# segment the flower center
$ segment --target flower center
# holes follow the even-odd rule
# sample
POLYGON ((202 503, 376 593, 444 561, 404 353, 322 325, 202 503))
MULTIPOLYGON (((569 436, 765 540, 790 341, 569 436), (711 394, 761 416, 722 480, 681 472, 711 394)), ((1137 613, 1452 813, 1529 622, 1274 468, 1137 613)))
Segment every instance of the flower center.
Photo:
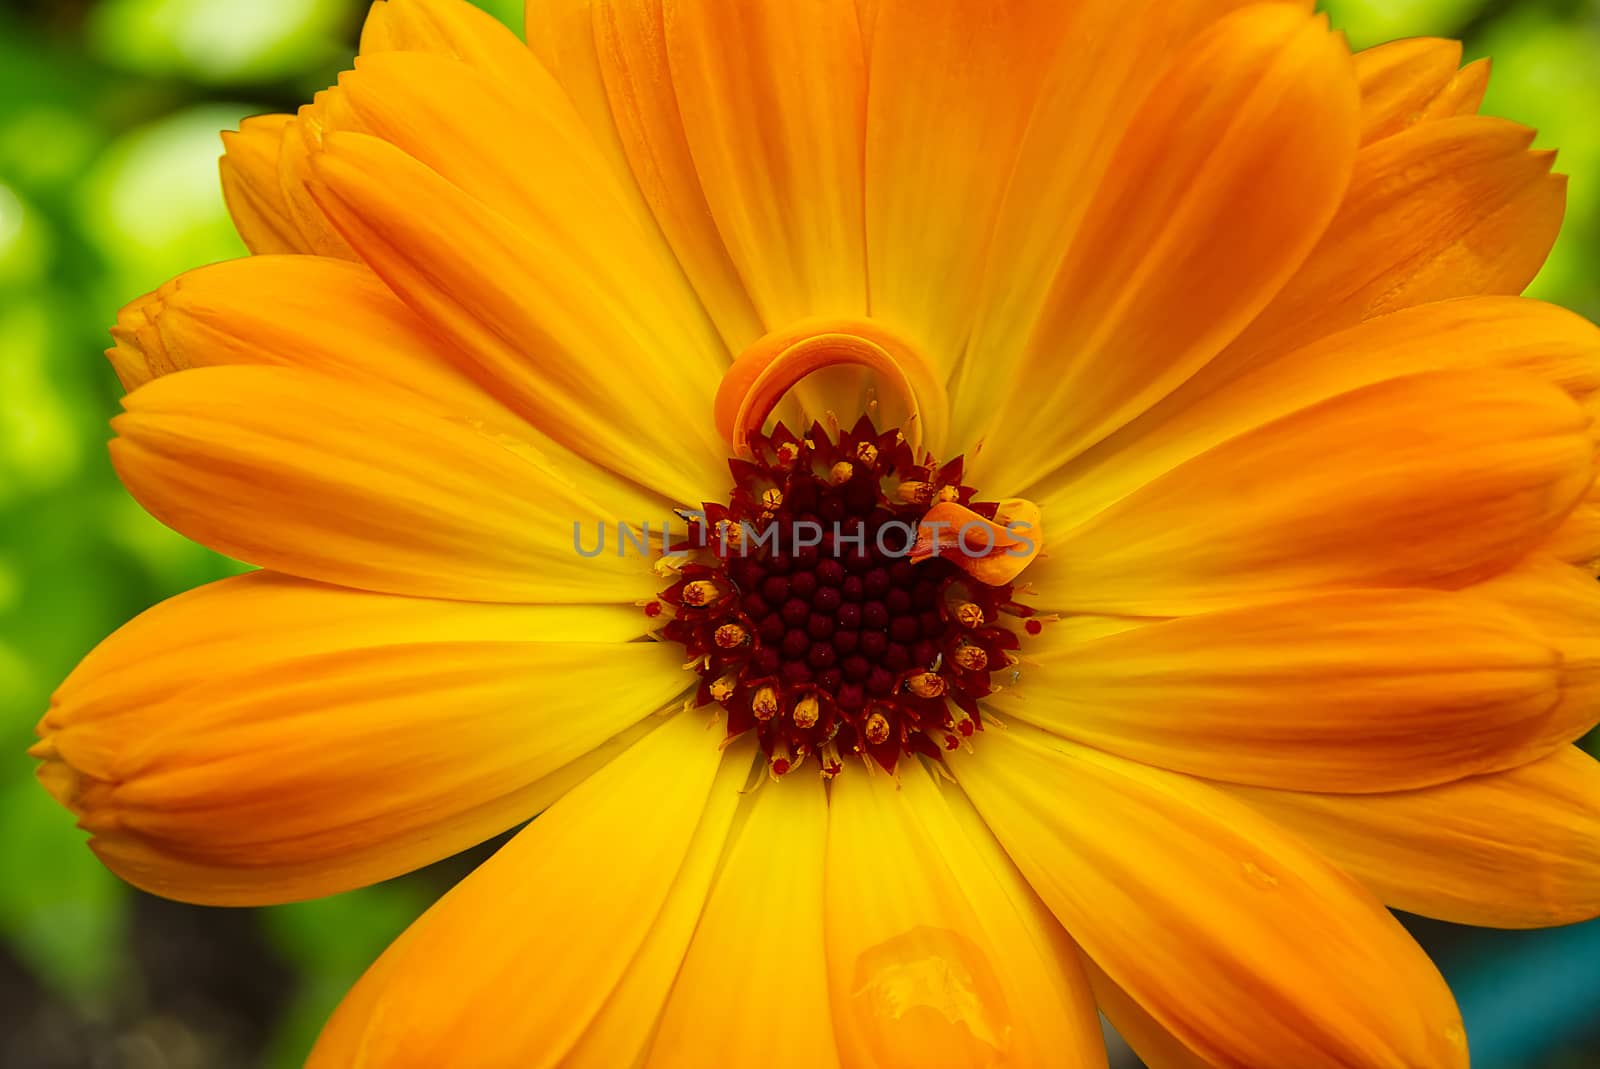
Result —
POLYGON ((727 503, 689 514, 689 535, 662 561, 675 580, 646 610, 670 615, 659 636, 683 644, 700 679, 698 704, 718 703, 727 711, 729 738, 755 730, 773 776, 781 778, 815 755, 825 779, 840 773, 845 755, 864 754, 892 773, 902 753, 940 754, 966 744, 983 726, 979 700, 1010 679, 1018 628, 1039 629, 1032 610, 1014 601, 1011 579, 1036 549, 1026 522, 1006 522, 1009 503, 975 501, 974 489, 962 484, 962 461, 919 460, 900 430, 878 431, 865 416, 853 429, 830 436, 819 423, 802 439, 780 424, 770 436, 751 430, 742 445, 747 457, 729 461, 736 483, 727 503))

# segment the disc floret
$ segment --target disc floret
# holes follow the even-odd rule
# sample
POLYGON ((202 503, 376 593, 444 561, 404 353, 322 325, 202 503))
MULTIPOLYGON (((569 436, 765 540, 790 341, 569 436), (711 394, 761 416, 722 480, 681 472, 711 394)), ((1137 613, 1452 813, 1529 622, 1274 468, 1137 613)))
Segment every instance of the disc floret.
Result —
POLYGON ((912 548, 930 504, 955 503, 993 521, 997 503, 976 501, 974 489, 962 483, 963 461, 918 460, 900 431, 879 432, 865 417, 851 429, 831 435, 818 423, 802 438, 780 424, 771 435, 751 435, 747 457, 729 461, 735 484, 727 503, 710 503, 690 514, 687 538, 671 546, 673 582, 647 610, 663 621, 658 637, 682 644, 700 681, 695 701, 725 708, 730 739, 754 730, 773 776, 786 775, 814 756, 825 779, 841 772, 843 755, 863 754, 891 773, 904 753, 935 757, 964 745, 984 726, 979 700, 994 691, 1020 643, 1010 624, 1034 614, 1014 600, 1012 585, 987 586, 944 557, 912 561, 912 548))

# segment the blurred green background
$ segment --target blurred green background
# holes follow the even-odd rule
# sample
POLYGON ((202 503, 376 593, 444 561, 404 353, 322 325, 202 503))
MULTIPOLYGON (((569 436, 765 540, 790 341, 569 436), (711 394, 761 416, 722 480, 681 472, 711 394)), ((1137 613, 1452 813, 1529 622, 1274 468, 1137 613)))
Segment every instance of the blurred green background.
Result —
MULTIPOLYGON (((456 859, 416 876, 327 901, 264 911, 222 911, 181 906, 132 892, 99 867, 64 813, 37 787, 22 753, 53 686, 98 639, 155 601, 236 569, 149 520, 117 486, 103 448, 120 389, 101 355, 117 307, 186 268, 243 254, 223 209, 216 177, 217 133, 249 114, 293 109, 348 65, 365 5, 347 0, 112 0, 27 3, 0 2, 0 755, 0 971, 0 1065, 10 1069, 244 1069, 297 1066, 337 997, 394 934, 476 859, 456 859)), ((1357 47, 1415 33, 1462 36, 1469 56, 1493 55, 1495 72, 1485 110, 1534 125, 1572 179, 1567 227, 1533 293, 1600 319, 1600 0, 1340 0, 1325 5, 1357 47)), ((1409 920, 1440 961, 1460 995, 1479 1069, 1593 1069, 1599 1067, 1600 925, 1542 933, 1477 933, 1409 920)), ((499 0, 482 5, 517 27, 521 2, 499 0)))

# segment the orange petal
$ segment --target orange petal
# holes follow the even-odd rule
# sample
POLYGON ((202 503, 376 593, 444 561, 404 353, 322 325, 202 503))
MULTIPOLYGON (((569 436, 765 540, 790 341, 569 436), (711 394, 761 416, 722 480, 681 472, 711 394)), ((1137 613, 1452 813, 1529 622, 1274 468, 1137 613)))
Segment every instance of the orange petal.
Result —
POLYGON ((976 5, 964 0, 882 0, 873 14, 874 33, 869 54, 865 153, 867 248, 873 316, 901 325, 926 348, 931 362, 947 377, 963 351, 990 256, 990 238, 1020 144, 1044 83, 1057 66, 1067 66, 1065 33, 1084 5, 1034 0, 998 5, 976 5))
POLYGON ((1570 745, 1524 767, 1416 791, 1355 797, 1239 788, 1228 789, 1323 852, 1394 908, 1461 924, 1505 928, 1536 928, 1574 923, 1600 916, 1600 763, 1570 745))
POLYGON ((395 51, 421 53, 457 59, 512 84, 526 77, 532 64, 523 44, 502 22, 467 0, 378 0, 369 10, 360 35, 360 53, 365 56, 395 51))
MULTIPOLYGON (((984 395, 994 377, 1002 376, 1046 306, 1065 253, 1073 248, 1119 144, 1150 92, 1201 33, 1232 10, 1250 5, 1254 0, 1080 0, 1059 6, 1065 20, 1064 39, 1073 43, 1059 55, 1042 83, 1032 117, 1016 151, 990 244, 993 254, 986 270, 971 341, 951 383, 959 410, 956 427, 962 444, 975 439, 992 415, 984 395), (1092 62, 1084 62, 1081 46, 1092 50, 1092 62)), ((863 27, 875 27, 880 0, 860 0, 863 27)), ((1309 11, 1310 0, 1294 0, 1293 6, 1309 11)))
POLYGON ((1545 552, 1560 559, 1586 568, 1593 574, 1600 565, 1600 506, 1592 492, 1548 538, 1541 548, 1545 552))
POLYGON ((1543 736, 1566 682, 1561 649, 1521 616, 1473 594, 1426 591, 1350 591, 1188 617, 1087 638, 1051 627, 1025 647, 1022 683, 989 699, 1005 718, 1020 717, 1065 737, 1148 764, 1234 782, 1317 791, 1386 791, 1429 785, 1524 763, 1549 751, 1543 736))
MULTIPOLYGON (((460 1065, 554 1069, 633 968, 635 954, 654 938, 653 924, 680 891, 674 881, 680 874, 706 887, 701 857, 719 853, 752 757, 744 747, 721 758, 704 715, 686 711, 647 736, 571 792, 451 891, 400 937, 356 985, 327 1026, 307 1064, 309 1069, 436 1067, 460 1065), (539 980, 530 994, 530 968, 539 980)), ((660 1006, 659 1001, 636 1023, 647 1028, 660 1006)))
POLYGON ((708 387, 726 367, 728 354, 706 324, 694 294, 650 220, 620 182, 552 78, 522 52, 525 70, 514 94, 480 69, 439 56, 394 53, 359 57, 356 71, 344 73, 324 103, 328 132, 347 130, 385 139, 536 239, 571 245, 565 256, 587 285, 625 288, 637 315, 651 323, 656 346, 644 355, 671 352, 670 370, 682 378, 701 372, 708 387))
POLYGON ((1168 472, 1074 529, 1053 523, 1049 557, 1029 572, 1040 605, 1053 609, 1151 616, 1188 614, 1302 591, 1378 586, 1462 586, 1509 566, 1550 535, 1595 480, 1591 419, 1566 393, 1531 376, 1486 370, 1411 375, 1346 393, 1234 438, 1168 472))
POLYGON ((394 404, 423 408, 531 442, 565 473, 566 479, 593 491, 607 515, 641 517, 661 514, 669 502, 578 458, 510 411, 467 373, 471 362, 431 330, 365 266, 325 257, 267 255, 220 263, 189 271, 123 309, 112 332, 117 345, 107 353, 129 390, 156 376, 191 367, 242 364, 299 367, 338 377, 361 391, 393 395, 394 404))
POLYGON ((1072 943, 1007 860, 959 790, 938 784, 919 762, 901 763, 899 781, 852 768, 833 782, 830 794, 825 899, 826 941, 834 1025, 843 1064, 881 1069, 1022 1069, 1057 1064, 1086 1068, 1105 1065, 1105 1051, 1093 1003, 1072 943))
POLYGON ((285 125, 277 158, 278 178, 289 217, 300 235, 299 248, 311 254, 359 261, 361 257, 334 228, 311 194, 312 175, 310 164, 312 154, 320 148, 325 124, 321 103, 325 95, 319 93, 310 104, 301 105, 291 122, 285 125))
POLYGON ((617 32, 647 32, 660 25, 684 135, 709 211, 755 309, 769 330, 812 316, 860 316, 867 311, 866 265, 863 244, 863 129, 866 104, 865 67, 857 13, 852 0, 801 0, 778 4, 723 0, 684 3, 645 0, 646 13, 662 12, 661 21, 636 17, 612 25, 617 32))
POLYGON ((130 391, 157 377, 182 369, 189 365, 176 363, 176 357, 168 353, 166 345, 152 325, 152 314, 160 309, 164 294, 159 290, 136 299, 119 310, 116 325, 110 329, 114 344, 105 354, 124 389, 130 391))
POLYGON ((1485 97, 1490 77, 1491 60, 1483 58, 1466 65, 1457 72, 1440 92, 1424 109, 1421 121, 1431 121, 1475 114, 1479 111, 1485 97))
POLYGON ((949 766, 1025 876, 1083 949, 1110 978, 1185 1046, 1218 1065, 1281 1066, 1310 1069, 1405 1065, 1465 1069, 1468 1054, 1459 1016, 1441 976, 1391 915, 1354 881, 1249 807, 1187 777, 1142 766, 1014 725, 1007 732, 989 732, 974 754, 950 754, 949 766))
POLYGON ((1434 103, 1456 77, 1462 54, 1462 44, 1455 40, 1420 37, 1394 41, 1358 52, 1354 56, 1356 75, 1361 92, 1362 114, 1361 142, 1367 144, 1399 132, 1421 121, 1434 103))
POLYGON ((688 1066, 761 1066, 773 1069, 836 1069, 841 1065, 832 1030, 824 950, 823 873, 828 812, 823 782, 807 775, 762 784, 746 805, 662 1016, 643 1069, 684 1069, 688 1066))
POLYGON ((993 521, 964 506, 951 502, 938 503, 921 518, 909 558, 914 563, 938 557, 944 558, 987 585, 1000 586, 1013 582, 1039 555, 1044 545, 1041 511, 1038 506, 1024 499, 1010 499, 998 503, 993 521))
POLYGON ((404 403, 485 421, 503 430, 527 427, 452 363, 453 353, 363 265, 324 257, 263 255, 200 267, 179 276, 122 310, 112 335, 118 344, 109 354, 130 391, 158 376, 189 368, 241 364, 304 367, 404 399, 404 403))
MULTIPOLYGON (((520 41, 499 21, 465 0, 379 0, 371 5, 361 33, 361 55, 379 55, 389 52, 419 53, 456 60, 471 66, 514 97, 527 90, 543 73, 520 41)), ((295 250, 349 259, 360 258, 339 235, 310 195, 310 158, 320 147, 327 124, 326 94, 318 94, 313 103, 303 106, 283 127, 281 142, 270 153, 295 250)))
MULTIPOLYGON (((328 130, 370 134, 391 143, 473 202, 514 224, 516 234, 538 249, 543 270, 527 282, 543 299, 524 302, 531 325, 565 347, 562 353, 538 354, 557 364, 581 360, 600 364, 627 355, 635 374, 649 376, 639 394, 671 399, 671 414, 642 405, 640 419, 691 439, 707 437, 693 419, 728 366, 728 353, 706 319, 696 295, 625 175, 621 178, 555 83, 518 45, 524 68, 515 80, 439 56, 395 53, 361 57, 324 101, 328 130), (576 319, 585 333, 575 334, 570 321, 576 319)), ((542 388, 534 421, 550 426, 570 417, 542 388)), ((525 352, 518 365, 492 367, 513 397, 527 375, 525 352)), ((574 376, 571 368, 552 367, 546 374, 557 381, 574 376)), ((606 407, 615 407, 618 397, 607 382, 606 407)), ((381 214, 372 214, 355 223, 381 225, 381 214)), ((637 479, 637 469, 618 473, 637 479)))
POLYGON ((111 449, 114 464, 128 489, 154 516, 190 537, 238 559, 309 578, 394 593, 490 601, 634 603, 651 596, 658 585, 643 552, 625 553, 622 545, 589 557, 593 524, 615 521, 526 442, 301 369, 236 366, 198 369, 158 379, 128 395, 111 449))
POLYGON ((1600 392, 1600 329, 1581 316, 1555 306, 1509 297, 1479 297, 1420 306, 1369 321, 1274 358, 1218 388, 1207 391, 1183 389, 1129 427, 1064 468, 1041 487, 1040 497, 1056 528, 1088 518, 1180 464, 1232 438, 1301 409, 1365 386, 1424 371, 1450 369, 1502 369, 1531 375, 1557 386, 1587 407, 1600 392))
POLYGON ((507 216, 388 142, 362 133, 330 133, 316 160, 321 204, 386 284, 474 362, 479 377, 516 411, 575 453, 684 504, 720 497, 727 483, 726 449, 716 435, 710 411, 722 359, 691 340, 682 321, 659 302, 640 298, 637 289, 657 276, 628 258, 630 223, 607 212, 605 197, 575 201, 582 189, 573 171, 553 163, 527 172, 527 203, 540 205, 541 218, 507 216), (637 384, 637 389, 618 389, 622 380, 637 384))
POLYGON ((1155 88, 1132 123, 1052 280, 1030 332, 1015 339, 1017 361, 984 360, 977 379, 957 380, 956 400, 986 408, 985 417, 967 424, 982 443, 969 465, 979 483, 1019 494, 1062 459, 1083 450, 1169 392, 1232 340, 1274 295, 1321 236, 1345 188, 1355 150, 1357 98, 1347 50, 1322 21, 1288 5, 1263 4, 1226 16, 1204 32, 1155 88))
POLYGON ((458 61, 480 76, 501 102, 520 109, 532 105, 558 113, 582 132, 585 152, 602 154, 608 181, 624 186, 632 208, 648 218, 648 210, 634 185, 605 103, 596 60, 590 8, 594 0, 529 0, 526 13, 526 44, 502 22, 468 0, 381 0, 373 4, 362 32, 359 63, 387 53, 405 52, 458 61))
POLYGON ((317 897, 388 878, 459 851, 526 819, 562 793, 587 766, 584 757, 683 693, 687 679, 670 649, 638 640, 643 616, 631 607, 525 607, 425 601, 341 589, 267 573, 254 573, 199 588, 149 610, 106 640, 63 683, 39 727, 42 780, 94 836, 91 845, 110 868, 142 889, 183 900, 216 904, 247 904, 317 897))
MULTIPOLYGON (((1318 247, 1276 299, 1208 372, 1215 376, 1387 312, 1454 297, 1521 293, 1542 266, 1559 231, 1565 207, 1565 177, 1551 174, 1552 153, 1527 151, 1534 132, 1500 119, 1472 116, 1419 124, 1361 150, 1347 196, 1318 247)), ((1194 387, 1202 390, 1217 380, 1201 379, 1194 387)))
POLYGON ((586 124, 623 174, 631 172, 640 198, 650 209, 730 351, 737 353, 766 332, 714 222, 686 138, 668 56, 661 5, 628 0, 536 0, 527 5, 528 46, 561 83, 586 124))
POLYGON ((1537 743, 1544 752, 1578 740, 1600 723, 1600 589, 1590 573, 1545 555, 1536 554, 1473 588, 1471 592, 1506 608, 1525 620, 1562 655, 1563 684, 1561 701, 1546 721, 1537 743))
POLYGON ((241 122, 239 131, 222 133, 225 151, 220 161, 221 183, 225 202, 244 243, 253 253, 293 253, 309 251, 291 217, 278 176, 278 155, 285 126, 293 120, 293 116, 278 114, 252 117, 241 122))
POLYGON ((1218 1069, 1214 1064, 1201 1058, 1182 1043, 1153 1018, 1131 997, 1111 980, 1093 961, 1085 959, 1085 969, 1101 1012, 1137 1055, 1146 1069, 1218 1069))

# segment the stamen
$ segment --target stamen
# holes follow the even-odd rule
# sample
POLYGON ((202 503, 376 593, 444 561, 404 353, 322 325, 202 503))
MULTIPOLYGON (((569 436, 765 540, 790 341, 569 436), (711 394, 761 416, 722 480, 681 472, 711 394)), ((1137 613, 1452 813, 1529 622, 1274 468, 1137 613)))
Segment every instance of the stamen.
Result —
POLYGON ((987 668, 989 663, 988 654, 980 647, 963 641, 954 652, 953 658, 957 665, 968 671, 981 671, 987 668))
POLYGON ((793 712, 793 719, 797 727, 807 731, 816 725, 820 716, 820 706, 815 696, 807 695, 798 702, 793 712))
POLYGON ((696 607, 702 607, 713 603, 722 597, 723 592, 714 582, 707 580, 698 580, 687 583, 684 587, 682 593, 682 600, 685 605, 696 607))
POLYGON ((821 763, 821 775, 826 781, 834 778, 842 771, 843 767, 839 752, 836 744, 831 740, 823 745, 819 755, 821 763))
POLYGON ((781 740, 776 743, 772 752, 769 756, 769 772, 774 779, 780 778, 788 773, 793 767, 792 752, 787 742, 781 740))
POLYGON ((901 482, 896 491, 896 497, 904 503, 925 505, 931 503, 935 489, 933 485, 922 481, 910 480, 901 482))
POLYGON ((719 703, 726 703, 733 697, 737 684, 737 674, 729 673, 718 678, 709 685, 710 696, 719 703))
POLYGON ((977 628, 985 622, 985 616, 981 607, 972 602, 963 602, 956 607, 955 616, 960 625, 969 629, 977 628))
POLYGON ((734 549, 742 548, 744 535, 742 527, 727 520, 717 522, 716 531, 719 542, 725 544, 734 549))
POLYGON ((775 717, 780 707, 776 693, 771 686, 764 686, 759 689, 752 701, 752 713, 760 721, 768 721, 775 717))
POLYGON ((865 736, 868 743, 872 745, 881 745, 888 741, 890 733, 890 725, 888 719, 879 712, 873 712, 868 718, 865 725, 865 736))

